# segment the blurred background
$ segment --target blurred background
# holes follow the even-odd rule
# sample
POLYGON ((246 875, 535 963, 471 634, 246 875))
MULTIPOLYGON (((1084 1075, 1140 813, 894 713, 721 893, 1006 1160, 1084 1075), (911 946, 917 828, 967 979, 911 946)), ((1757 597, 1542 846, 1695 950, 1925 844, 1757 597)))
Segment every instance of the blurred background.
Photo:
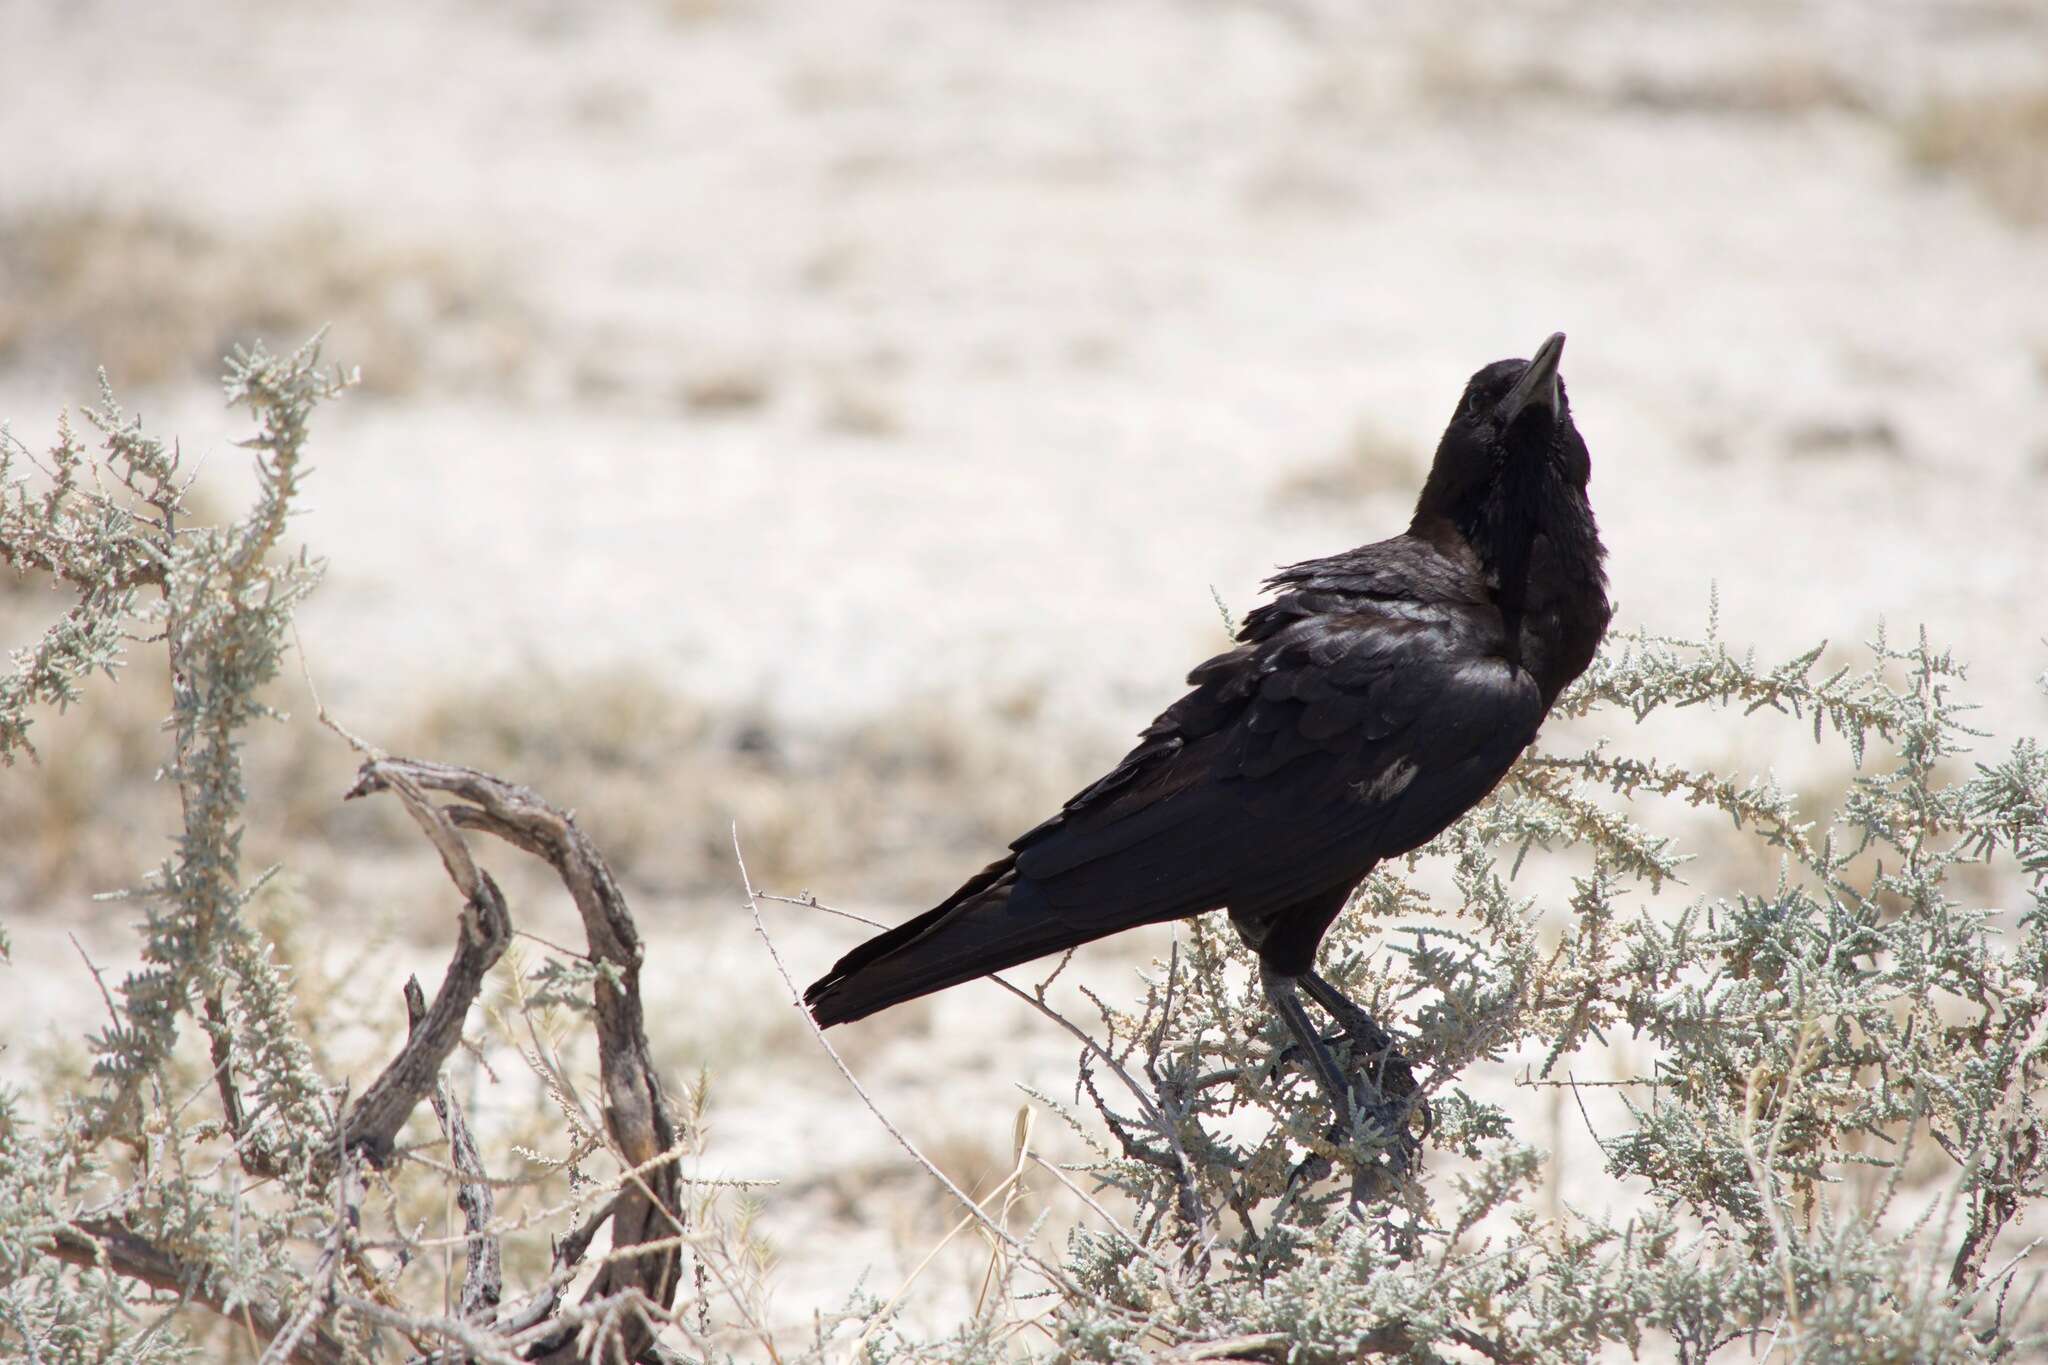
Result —
MULTIPOLYGON (((287 347, 319 327, 363 386, 318 420, 303 541, 331 570, 300 619, 306 670, 339 720, 388 748, 494 768, 574 808, 625 877, 650 937, 650 980, 677 982, 656 1038, 679 1074, 712 1068, 715 1163, 786 1182, 761 1198, 786 1310, 836 1304, 862 1270, 886 1293, 947 1219, 806 1038, 739 907, 728 832, 736 819, 758 881, 895 920, 929 903, 1120 753, 1279 565, 1398 532, 1465 376, 1560 329, 1623 626, 1698 634, 1717 586, 1724 634, 1769 654, 1926 626, 1970 663, 1983 727, 2005 739, 2048 730, 2048 611, 2048 6, 2032 0, 1528 4, 801 0, 164 5, 6 0, 0 130, 0 416, 38 450, 104 367, 124 403, 201 467, 200 504, 227 513, 249 490, 240 418, 219 408, 219 354, 256 337, 287 347)), ((0 907, 17 949, 0 1009, 6 1075, 93 1025, 99 1000, 68 935, 112 971, 133 951, 125 910, 89 901, 160 857, 163 682, 142 671, 38 728, 45 766, 0 772, 0 907)), ((252 760, 251 855, 289 863, 267 912, 315 961, 396 996, 406 965, 437 972, 454 906, 428 851, 388 813, 338 808, 353 756, 313 724, 305 677, 293 674, 252 760)), ((1014 1081, 1069 1088, 1068 1045, 983 986, 898 1010, 844 1038, 879 1099, 964 1178, 1007 1171, 1014 1081)), ((1779 748, 1702 731, 1703 760, 1802 779, 1826 764, 1790 725, 1779 748)), ((792 909, 776 932, 801 979, 862 931, 792 909)), ((65 603, 39 582, 0 580, 6 643, 24 645, 65 603)), ((1096 984, 1125 997, 1166 931, 1098 948, 1096 984)), ((938 1321, 979 1272, 965 1260, 919 1309, 938 1321)), ((536 925, 571 923, 531 880, 536 925)))

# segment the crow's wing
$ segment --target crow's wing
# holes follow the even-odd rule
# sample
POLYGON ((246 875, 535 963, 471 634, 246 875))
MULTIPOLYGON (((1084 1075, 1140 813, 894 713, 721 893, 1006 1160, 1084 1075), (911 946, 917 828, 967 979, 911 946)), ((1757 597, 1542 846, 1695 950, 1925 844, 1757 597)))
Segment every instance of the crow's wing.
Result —
POLYGON ((1139 745, 1113 770, 1013 844, 1016 877, 1041 889, 1044 906, 1059 917, 1101 923, 1101 932, 1227 905, 1240 912, 1276 907, 1357 879, 1374 861, 1425 842, 1488 792, 1534 735, 1544 710, 1534 680, 1508 660, 1496 613, 1464 603, 1353 599, 1340 611, 1328 599, 1312 614, 1277 613, 1265 618, 1265 635, 1201 665, 1190 674, 1191 691, 1144 731, 1139 745))

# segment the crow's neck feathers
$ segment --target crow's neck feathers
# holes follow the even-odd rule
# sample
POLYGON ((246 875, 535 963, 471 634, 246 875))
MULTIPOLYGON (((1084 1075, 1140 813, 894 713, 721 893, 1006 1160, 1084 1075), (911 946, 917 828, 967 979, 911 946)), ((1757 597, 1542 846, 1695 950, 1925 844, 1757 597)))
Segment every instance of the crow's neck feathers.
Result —
POLYGON ((1511 432, 1504 441, 1470 442, 1468 433, 1449 431, 1419 501, 1410 533, 1452 551, 1466 550, 1477 559, 1501 616, 1511 657, 1537 677, 1547 700, 1585 665, 1609 618, 1602 550, 1585 489, 1587 458, 1566 410, 1546 429, 1511 432))

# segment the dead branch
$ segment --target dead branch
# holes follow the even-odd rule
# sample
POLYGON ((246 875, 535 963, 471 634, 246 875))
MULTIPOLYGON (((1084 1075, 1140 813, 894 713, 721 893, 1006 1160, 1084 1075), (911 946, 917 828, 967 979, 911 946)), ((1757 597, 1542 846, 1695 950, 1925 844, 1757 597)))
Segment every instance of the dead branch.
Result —
MULTIPOLYGON (((1297 1358, 1296 1345, 1281 1331, 1186 1343, 1161 1357, 1166 1362, 1244 1363, 1270 1362, 1274 1365, 1297 1358)), ((1333 1351, 1331 1358, 1352 1360, 1394 1355, 1408 1355, 1432 1343, 1415 1336, 1403 1322, 1395 1321, 1380 1326, 1333 1351)), ((1450 1329, 1444 1338, 1501 1365, 1512 1365, 1532 1359, 1528 1354, 1463 1329, 1450 1329)))
POLYGON ((544 1321, 554 1313, 560 1301, 562 1288, 573 1278, 597 1232, 609 1221, 618 1202, 615 1197, 590 1213, 566 1237, 554 1242, 551 1269, 545 1285, 525 1303, 509 1309, 498 1319, 497 1328, 501 1333, 517 1335, 544 1321))
MULTIPOLYGON (((476 1320, 496 1308, 502 1295, 501 1253, 498 1239, 487 1230, 495 1214, 495 1198, 462 1110, 452 1096, 445 1077, 438 1077, 430 1100, 449 1144, 451 1164, 466 1177, 458 1185, 457 1202, 464 1215, 467 1244, 464 1279, 458 1301, 458 1315, 467 1320, 476 1320)), ((426 1017, 427 1005, 417 977, 408 977, 404 990, 410 1030, 416 1032, 426 1017)))
MULTIPOLYGON (((246 1324, 266 1341, 276 1341, 289 1326, 268 1308, 240 1299, 231 1310, 219 1288, 216 1268, 165 1249, 114 1218, 82 1219, 56 1231, 48 1252, 55 1258, 85 1268, 103 1269, 177 1295, 239 1325, 246 1324)), ((307 1365, 344 1365, 349 1353, 341 1341, 318 1326, 305 1331, 290 1348, 287 1359, 307 1365)))
MULTIPOLYGON (((455 827, 482 830, 549 862, 567 888, 583 920, 591 962, 598 968, 593 987, 606 1132, 617 1158, 634 1173, 622 1186, 610 1210, 613 1250, 583 1295, 582 1304, 643 1301, 663 1313, 673 1302, 680 1275, 681 1175, 670 1156, 677 1148, 677 1126, 647 1040, 638 979, 644 951, 626 902, 603 858, 570 817, 532 791, 471 768, 396 758, 375 758, 363 765, 349 797, 389 790, 399 794, 436 847, 479 922, 492 913, 504 914, 503 900, 488 876, 477 869, 455 827), (423 795, 430 790, 454 796, 459 804, 434 808, 423 795)), ((618 1313, 610 1346, 631 1360, 652 1348, 654 1333, 648 1314, 618 1313)), ((576 1331, 565 1328, 532 1346, 529 1360, 568 1360, 576 1356, 576 1331)), ((417 1095, 424 1095, 453 1041, 451 1036, 417 1095)), ((420 1032, 432 1030, 443 1001, 438 996, 420 1032)), ((498 935, 480 922, 479 941, 498 935)), ((509 914, 501 929, 509 937, 509 914)))
POLYGON ((510 941, 511 921, 502 894, 494 881, 477 867, 447 814, 430 803, 421 787, 402 767, 367 763, 349 799, 374 789, 394 791, 439 853, 453 881, 466 898, 455 954, 431 1008, 412 1030, 403 1049, 352 1108, 346 1127, 350 1149, 363 1152, 378 1165, 388 1161, 397 1133, 424 1097, 434 1090, 447 1059, 459 1043, 464 1023, 484 978, 510 941), (380 775, 376 787, 366 787, 372 768, 393 767, 380 775))

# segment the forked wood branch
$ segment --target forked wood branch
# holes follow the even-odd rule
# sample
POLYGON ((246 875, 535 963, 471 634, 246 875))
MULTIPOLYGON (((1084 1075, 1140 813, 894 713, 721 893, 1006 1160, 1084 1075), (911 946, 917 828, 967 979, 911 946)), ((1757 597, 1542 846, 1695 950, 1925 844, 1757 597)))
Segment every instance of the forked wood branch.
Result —
MULTIPOLYGON (((612 1253, 585 1291, 582 1302, 643 1300, 661 1312, 672 1306, 680 1275, 678 1240, 684 1231, 680 1173, 669 1155, 677 1149, 677 1124, 648 1045, 639 987, 643 948, 624 897, 602 856, 569 816, 531 790, 467 767, 381 756, 362 765, 350 798, 389 790, 400 796, 436 848, 466 901, 464 942, 488 943, 510 924, 494 882, 476 866, 457 828, 487 832, 549 862, 567 888, 583 921, 591 961, 605 1128, 617 1160, 636 1174, 621 1187, 610 1209, 612 1253), (424 796, 429 790, 456 798, 452 804, 436 805, 424 796), (646 1253, 620 1255, 646 1244, 646 1253)), ((352 1145, 382 1133, 387 1144, 405 1118, 370 1106, 372 1095, 391 1078, 391 1104, 411 1095, 405 1114, 428 1093, 461 1028, 458 1014, 454 1032, 422 1080, 410 1068, 394 1079, 413 1042, 358 1105, 349 1127, 352 1145)), ((626 1312, 613 1319, 616 1333, 603 1347, 606 1358, 636 1359, 654 1349, 655 1328, 642 1312, 626 1312)), ((578 1330, 566 1326, 529 1349, 528 1359, 566 1361, 578 1358, 578 1330)), ((431 1033, 463 961, 462 951, 414 1039, 431 1037, 422 1054, 443 1041, 431 1033)))

